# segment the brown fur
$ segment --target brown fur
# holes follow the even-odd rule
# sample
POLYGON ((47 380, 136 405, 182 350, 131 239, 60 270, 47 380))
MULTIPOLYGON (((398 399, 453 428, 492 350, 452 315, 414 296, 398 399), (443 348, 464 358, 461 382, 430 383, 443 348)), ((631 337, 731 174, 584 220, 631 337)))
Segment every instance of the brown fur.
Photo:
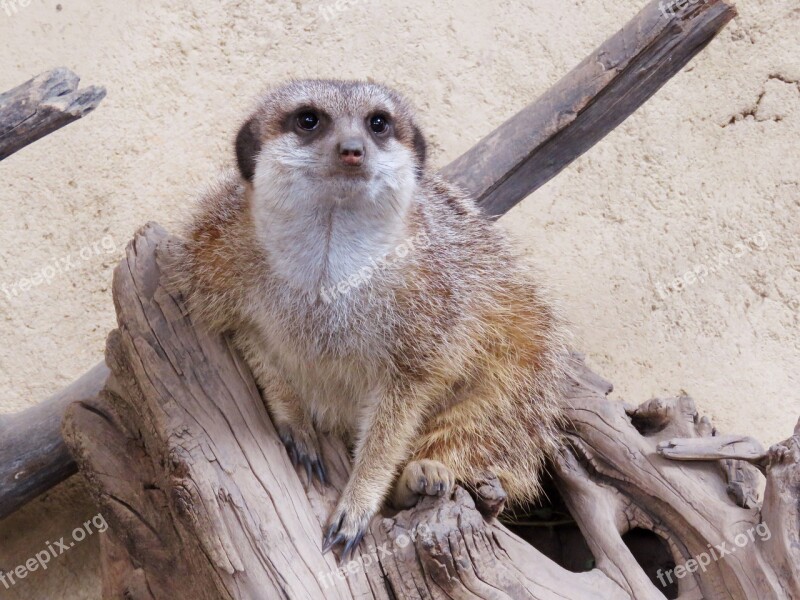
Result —
MULTIPOLYGON (((410 201, 386 222, 394 240, 428 239, 374 272, 370 278, 326 303, 315 293, 278 275, 275 265, 277 248, 258 229, 260 206, 272 192, 259 190, 258 174, 253 185, 238 172, 229 172, 205 195, 180 249, 175 278, 198 317, 217 330, 229 331, 252 367, 279 432, 298 456, 319 460, 317 429, 348 436, 355 447, 353 473, 332 521, 342 540, 355 541, 402 472, 394 495, 407 505, 410 492, 426 489, 410 480, 422 473, 441 473, 439 462, 466 486, 473 486, 488 471, 498 476, 513 507, 535 499, 540 492, 539 478, 547 455, 556 449, 562 408, 559 400, 565 368, 565 349, 561 323, 529 269, 500 233, 459 190, 428 173, 416 178, 410 201)), ((406 103, 393 91, 365 84, 302 81, 267 96, 246 126, 260 130, 259 147, 285 135, 286 110, 298 96, 301 103, 317 102, 337 120, 338 110, 347 116, 377 102, 395 118, 398 147, 383 146, 420 171, 424 158, 419 153, 419 130, 406 103)), ((315 220, 330 236, 344 209, 333 204, 315 220)), ((255 173, 268 160, 261 155, 255 173)), ((327 268, 320 268, 320 282, 327 276, 327 268)))

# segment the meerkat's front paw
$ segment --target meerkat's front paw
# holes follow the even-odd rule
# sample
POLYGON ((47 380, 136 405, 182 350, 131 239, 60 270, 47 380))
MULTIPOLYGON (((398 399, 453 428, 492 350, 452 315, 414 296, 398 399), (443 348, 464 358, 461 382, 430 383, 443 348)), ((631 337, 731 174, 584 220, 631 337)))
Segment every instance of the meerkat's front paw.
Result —
POLYGON ((308 431, 286 427, 278 427, 278 433, 288 452, 292 463, 296 466, 303 465, 307 476, 307 484, 310 485, 314 476, 324 485, 328 485, 328 478, 322 456, 319 440, 315 431, 308 431))
POLYGON ((420 460, 408 463, 396 484, 393 492, 392 503, 395 508, 402 509, 409 508, 417 503, 421 496, 437 496, 441 497, 450 494, 455 484, 455 477, 452 471, 441 462, 430 460, 420 460))
POLYGON ((323 538, 322 552, 325 554, 338 544, 345 544, 341 557, 341 562, 346 562, 353 554, 365 535, 371 519, 375 515, 376 509, 360 506, 356 503, 342 498, 339 505, 330 518, 328 527, 323 538))

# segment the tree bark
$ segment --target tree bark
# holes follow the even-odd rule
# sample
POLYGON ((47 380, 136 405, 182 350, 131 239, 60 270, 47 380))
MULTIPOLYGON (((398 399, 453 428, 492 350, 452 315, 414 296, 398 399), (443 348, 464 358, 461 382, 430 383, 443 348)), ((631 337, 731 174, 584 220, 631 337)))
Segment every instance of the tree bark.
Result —
POLYGON ((652 400, 635 409, 607 399, 611 386, 586 368, 578 356, 570 381, 568 443, 553 466, 555 484, 587 541, 597 567, 585 573, 568 572, 496 521, 485 523, 470 495, 459 487, 451 498, 428 498, 410 510, 378 516, 354 561, 340 567, 332 556, 321 554, 322 527, 348 477, 349 461, 341 441, 325 437, 322 448, 333 486, 304 488, 304 476, 294 469, 273 427, 250 372, 225 338, 209 335, 188 316, 181 298, 162 289, 157 254, 169 253, 170 237, 158 226, 149 224, 135 237, 114 276, 113 293, 120 327, 109 336, 106 361, 112 371, 105 390, 96 400, 71 405, 65 418, 65 437, 110 526, 104 541, 104 598, 146 599, 396 598, 665 599, 622 538, 636 528, 650 530, 664 540, 675 564, 703 564, 678 578, 676 569, 669 577, 678 583, 680 598, 716 600, 789 599, 800 597, 800 514, 800 425, 790 440, 763 453, 752 440, 717 435, 689 398, 652 400), (767 475, 764 506, 741 501, 756 496, 757 480, 741 457, 761 467, 767 475), (694 459, 682 466, 671 458, 694 459))
POLYGON ((105 96, 106 92, 103 87, 91 86, 78 91, 79 77, 66 68, 58 68, 42 74, 11 90, 0 94, 0 160, 4 159, 22 148, 93 111, 105 96))

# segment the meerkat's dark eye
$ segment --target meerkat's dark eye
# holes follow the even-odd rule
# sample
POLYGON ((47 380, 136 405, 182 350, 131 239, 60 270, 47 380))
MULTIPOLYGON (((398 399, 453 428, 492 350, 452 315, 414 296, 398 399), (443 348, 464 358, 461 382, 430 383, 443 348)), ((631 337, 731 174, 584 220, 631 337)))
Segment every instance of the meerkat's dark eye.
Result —
POLYGON ((317 114, 311 111, 304 111, 297 116, 297 124, 300 129, 307 131, 311 131, 317 128, 319 124, 320 120, 317 114))
POLYGON ((370 118, 369 126, 372 131, 377 134, 381 134, 385 133, 388 129, 389 124, 388 120, 385 116, 381 115, 375 115, 370 118))

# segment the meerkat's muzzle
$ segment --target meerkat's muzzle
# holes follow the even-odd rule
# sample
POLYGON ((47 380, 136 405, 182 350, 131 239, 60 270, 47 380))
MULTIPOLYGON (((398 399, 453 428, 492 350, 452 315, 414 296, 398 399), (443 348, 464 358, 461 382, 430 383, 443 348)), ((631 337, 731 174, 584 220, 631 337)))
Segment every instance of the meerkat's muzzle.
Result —
POLYGON ((365 146, 363 140, 359 138, 350 138, 339 143, 337 149, 340 161, 347 167, 360 167, 363 165, 365 156, 365 146))

